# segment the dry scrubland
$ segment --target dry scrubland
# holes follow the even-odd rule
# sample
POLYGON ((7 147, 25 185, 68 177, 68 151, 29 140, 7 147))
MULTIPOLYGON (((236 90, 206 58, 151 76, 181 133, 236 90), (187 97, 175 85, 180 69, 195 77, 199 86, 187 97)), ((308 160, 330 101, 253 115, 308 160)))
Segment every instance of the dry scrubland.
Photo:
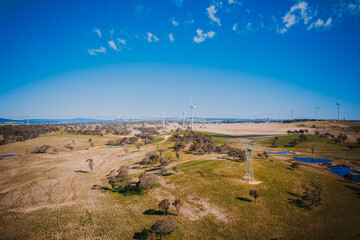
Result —
MULTIPOLYGON (((260 135, 263 139, 257 141, 254 162, 255 179, 263 182, 257 185, 250 185, 240 180, 244 175, 245 167, 244 163, 228 159, 222 154, 212 154, 196 155, 180 152, 180 160, 171 162, 170 166, 177 166, 180 170, 169 176, 161 176, 160 186, 150 189, 148 193, 126 196, 110 190, 90 189, 94 185, 109 187, 105 175, 112 169, 116 169, 123 165, 134 167, 151 150, 165 149, 164 156, 175 159, 174 144, 170 139, 158 140, 144 146, 138 151, 135 145, 111 147, 105 145, 113 136, 95 136, 60 134, 55 134, 0 146, 0 155, 11 154, 25 154, 21 156, 0 159, 0 239, 130 239, 141 236, 140 232, 151 227, 162 215, 155 211, 159 202, 166 198, 172 201, 178 196, 185 202, 178 217, 174 208, 170 207, 170 214, 176 221, 179 229, 164 238, 167 239, 358 239, 360 235, 360 191, 359 184, 347 182, 330 172, 326 167, 319 164, 300 164, 300 169, 294 169, 289 166, 293 162, 289 156, 271 156, 267 159, 257 156, 258 153, 284 150, 296 152, 300 156, 328 157, 336 160, 335 164, 347 164, 356 168, 360 165, 360 153, 359 148, 350 149, 347 145, 352 144, 359 135, 350 128, 360 126, 356 123, 342 123, 338 125, 327 122, 307 122, 287 124, 278 123, 264 124, 214 124, 198 125, 195 130, 222 134, 212 134, 217 144, 227 143, 232 146, 241 147, 241 135, 260 135), (309 129, 309 135, 314 133, 315 129, 309 128, 314 124, 322 128, 319 132, 343 133, 348 135, 348 141, 336 145, 327 139, 308 135, 308 140, 291 148, 284 146, 297 135, 286 135, 287 130, 309 129), (303 192, 301 184, 309 185, 314 180, 323 185, 323 205, 310 210, 288 202, 295 199, 303 192), (66 144, 71 144, 75 150, 63 151, 57 154, 46 153, 38 154, 31 153, 36 147, 46 144, 61 148, 66 144), (74 172, 77 170, 90 171, 85 161, 88 158, 92 158, 95 164, 93 173, 74 172), (267 138, 262 135, 279 135, 279 147, 270 147, 274 137, 267 138), (256 189, 260 195, 256 203, 249 195, 250 189, 256 189), (94 147, 86 150, 89 146, 88 138, 93 138, 94 147), (314 155, 311 154, 311 146, 315 149, 314 155)), ((130 175, 134 181, 145 168, 130 169, 130 175)), ((166 132, 174 129, 176 125, 168 125, 166 132)))

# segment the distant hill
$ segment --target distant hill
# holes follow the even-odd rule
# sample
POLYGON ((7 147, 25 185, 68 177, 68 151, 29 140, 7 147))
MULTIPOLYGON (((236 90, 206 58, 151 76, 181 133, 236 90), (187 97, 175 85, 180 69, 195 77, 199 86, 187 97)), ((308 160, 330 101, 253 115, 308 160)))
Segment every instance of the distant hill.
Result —
MULTIPOLYGON (((32 123, 42 123, 53 122, 57 122, 61 123, 62 122, 73 123, 92 122, 102 122, 106 120, 93 119, 81 118, 74 118, 72 119, 29 119, 29 122, 32 123)), ((22 123, 26 123, 27 121, 27 119, 21 120, 16 120, 4 118, 0 118, 0 123, 3 122, 11 122, 22 123)))

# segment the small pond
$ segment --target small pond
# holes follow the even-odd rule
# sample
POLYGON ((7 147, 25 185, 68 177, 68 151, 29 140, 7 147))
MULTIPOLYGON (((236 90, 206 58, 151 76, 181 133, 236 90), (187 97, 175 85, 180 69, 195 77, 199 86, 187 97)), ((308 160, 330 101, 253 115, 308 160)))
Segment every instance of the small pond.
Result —
POLYGON ((294 160, 302 162, 313 163, 328 163, 333 161, 335 160, 325 159, 320 159, 310 158, 306 158, 294 157, 294 160))
MULTIPOLYGON (((330 170, 335 174, 339 176, 343 177, 348 173, 357 173, 352 170, 346 167, 342 166, 329 166, 330 170)), ((360 175, 353 175, 354 177, 353 183, 354 182, 360 183, 360 175)))
POLYGON ((21 156, 19 155, 3 155, 1 156, 0 157, 4 158, 11 157, 21 156))

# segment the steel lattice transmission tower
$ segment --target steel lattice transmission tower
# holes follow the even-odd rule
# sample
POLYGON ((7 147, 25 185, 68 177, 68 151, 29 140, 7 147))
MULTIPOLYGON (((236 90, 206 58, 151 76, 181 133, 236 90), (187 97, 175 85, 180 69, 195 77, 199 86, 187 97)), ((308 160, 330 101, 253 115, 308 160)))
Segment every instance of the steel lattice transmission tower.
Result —
POLYGON ((248 180, 249 181, 254 181, 253 164, 253 156, 255 141, 252 141, 252 142, 248 148, 247 146, 246 139, 244 139, 243 144, 244 142, 244 147, 246 159, 246 163, 245 176, 248 180))

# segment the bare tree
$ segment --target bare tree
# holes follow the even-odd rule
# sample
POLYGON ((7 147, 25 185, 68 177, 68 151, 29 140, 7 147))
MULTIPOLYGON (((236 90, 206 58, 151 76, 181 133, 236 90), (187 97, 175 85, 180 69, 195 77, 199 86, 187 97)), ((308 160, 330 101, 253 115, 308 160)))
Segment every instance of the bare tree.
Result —
POLYGON ((136 148, 138 149, 138 152, 142 146, 142 145, 143 144, 140 143, 136 144, 136 148))
POLYGON ((250 196, 254 197, 255 201, 256 203, 256 201, 259 196, 258 192, 255 190, 250 190, 249 193, 250 196))
POLYGON ((159 149, 158 152, 160 157, 162 157, 162 155, 165 151, 163 149, 159 149))
POLYGON ((176 198, 174 202, 173 203, 174 207, 175 206, 177 213, 178 216, 183 205, 183 201, 179 198, 176 198))
POLYGON ((93 171, 93 168, 95 164, 94 163, 93 159, 90 159, 90 158, 85 161, 87 162, 91 172, 93 171))
POLYGON ((117 171, 116 179, 117 177, 120 180, 126 180, 128 176, 129 170, 129 166, 121 166, 117 171))
POLYGON ((165 235, 169 235, 170 234, 178 228, 176 223, 173 217, 168 216, 166 217, 165 217, 156 221, 155 223, 151 228, 160 236, 160 240, 162 240, 165 235))
POLYGON ((167 199, 163 199, 158 205, 159 210, 163 211, 166 215, 168 214, 168 210, 170 206, 170 201, 167 199))

